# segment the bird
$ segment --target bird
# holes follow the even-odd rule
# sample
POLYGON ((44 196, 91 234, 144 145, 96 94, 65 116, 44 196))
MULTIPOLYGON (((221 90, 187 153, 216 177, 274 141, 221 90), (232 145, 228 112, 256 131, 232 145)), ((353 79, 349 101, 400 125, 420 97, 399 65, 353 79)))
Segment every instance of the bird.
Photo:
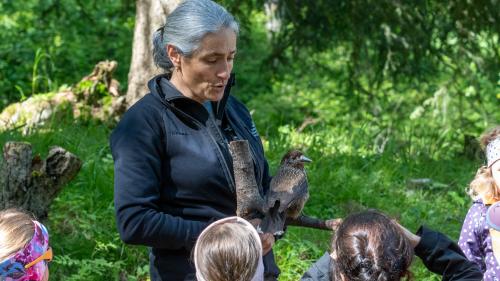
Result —
POLYGON ((309 197, 307 175, 305 169, 305 164, 313 161, 307 157, 299 150, 291 150, 282 157, 278 170, 270 183, 270 188, 265 199, 268 212, 260 224, 261 231, 267 233, 272 233, 276 236, 281 236, 284 232, 285 223, 287 219, 298 219, 302 214, 303 208, 309 197))
POLYGON ((297 150, 292 150, 283 156, 276 174, 271 180, 268 192, 263 196, 259 191, 260 189, 255 179, 254 166, 251 152, 249 146, 248 141, 244 140, 230 141, 229 147, 233 161, 233 167, 236 190, 236 196, 237 206, 236 215, 251 221, 258 221, 256 228, 259 233, 270 233, 279 238, 284 234, 287 225, 306 227, 325 230, 332 230, 337 223, 336 220, 323 220, 307 216, 302 212, 305 204, 309 197, 307 175, 305 169, 305 164, 313 161, 297 150))

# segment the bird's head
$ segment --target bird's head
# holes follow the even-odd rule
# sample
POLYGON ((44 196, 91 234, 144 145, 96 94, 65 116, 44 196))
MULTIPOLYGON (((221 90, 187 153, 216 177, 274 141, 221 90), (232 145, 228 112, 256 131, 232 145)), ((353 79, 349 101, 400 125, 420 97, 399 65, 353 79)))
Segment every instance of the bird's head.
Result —
POLYGON ((313 161, 307 157, 300 151, 296 150, 293 150, 289 152, 282 158, 281 163, 281 165, 290 165, 297 168, 302 169, 304 168, 304 163, 308 163, 313 161))

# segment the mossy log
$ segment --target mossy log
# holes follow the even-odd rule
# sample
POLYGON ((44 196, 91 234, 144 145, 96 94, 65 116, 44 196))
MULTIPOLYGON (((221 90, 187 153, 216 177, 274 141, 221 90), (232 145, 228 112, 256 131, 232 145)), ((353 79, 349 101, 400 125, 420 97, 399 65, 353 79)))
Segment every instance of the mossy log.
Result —
POLYGON ((59 120, 65 117, 77 118, 85 120, 100 120, 104 122, 111 120, 118 120, 126 109, 126 103, 125 96, 119 92, 119 85, 118 81, 112 78, 113 74, 117 67, 117 62, 108 60, 97 63, 92 72, 71 88, 63 86, 56 92, 36 94, 23 101, 9 105, 0 114, 0 132, 18 129, 22 129, 23 134, 30 134, 32 129, 55 120, 59 120))
POLYGON ((37 155, 33 157, 31 144, 23 142, 8 142, 4 145, 3 152, 3 158, 2 165, 0 169, 0 209, 11 208, 21 208, 32 212, 38 219, 42 220, 47 217, 49 207, 54 199, 66 184, 76 176, 81 167, 81 162, 79 158, 73 154, 60 147, 52 147, 49 151, 46 159, 42 159, 37 155))

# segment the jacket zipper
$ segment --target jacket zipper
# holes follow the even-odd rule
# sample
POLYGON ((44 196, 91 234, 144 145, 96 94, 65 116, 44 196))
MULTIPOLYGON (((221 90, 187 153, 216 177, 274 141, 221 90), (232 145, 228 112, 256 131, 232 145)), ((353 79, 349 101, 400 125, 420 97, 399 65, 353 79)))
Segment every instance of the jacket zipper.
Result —
MULTIPOLYGON (((223 167, 224 173, 225 171, 226 176, 229 180, 230 187, 234 194, 235 192, 236 194, 236 188, 234 179, 230 172, 230 170, 225 158, 220 148, 218 143, 210 131, 210 129, 206 130, 210 138, 215 144, 215 145, 220 157, 219 157, 222 161, 223 167)), ((202 128, 205 126, 200 122, 186 113, 167 102, 166 103, 170 108, 193 121, 195 124, 202 128)))

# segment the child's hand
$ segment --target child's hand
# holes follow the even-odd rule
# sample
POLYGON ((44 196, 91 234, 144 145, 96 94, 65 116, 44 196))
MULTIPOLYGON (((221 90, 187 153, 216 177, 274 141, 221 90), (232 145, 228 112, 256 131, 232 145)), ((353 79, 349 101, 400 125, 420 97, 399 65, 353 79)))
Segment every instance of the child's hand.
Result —
POLYGON ((393 223, 400 228, 403 233, 403 235, 407 237, 407 238, 410 242, 413 248, 414 248, 420 243, 421 237, 419 236, 414 234, 406 228, 401 225, 395 220, 393 220, 393 223))

